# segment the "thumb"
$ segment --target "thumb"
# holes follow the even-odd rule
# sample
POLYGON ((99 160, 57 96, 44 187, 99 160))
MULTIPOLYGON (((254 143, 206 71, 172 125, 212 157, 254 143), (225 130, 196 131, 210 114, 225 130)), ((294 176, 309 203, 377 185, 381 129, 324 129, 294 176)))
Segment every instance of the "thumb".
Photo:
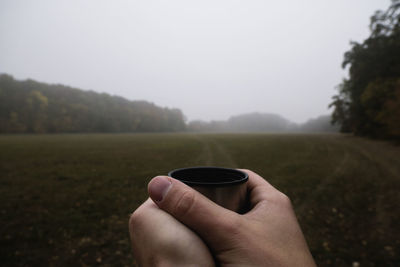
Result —
POLYGON ((239 217, 239 215, 218 205, 190 187, 179 181, 170 177, 164 176, 159 176, 152 179, 148 186, 148 191, 151 199, 162 209, 170 214, 176 219, 181 222, 194 231, 209 245, 211 249, 216 248, 221 249, 224 244, 226 245, 227 233, 232 234, 232 229, 235 233, 238 229, 236 228, 239 217))

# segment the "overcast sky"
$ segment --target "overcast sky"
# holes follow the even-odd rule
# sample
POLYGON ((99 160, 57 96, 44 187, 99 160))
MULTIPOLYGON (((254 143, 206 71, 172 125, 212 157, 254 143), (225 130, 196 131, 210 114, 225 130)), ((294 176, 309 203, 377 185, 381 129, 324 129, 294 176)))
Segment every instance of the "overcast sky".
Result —
POLYGON ((122 96, 131 100, 146 100, 164 107, 173 107, 181 109, 189 120, 199 119, 208 120, 226 119, 232 115, 251 112, 277 113, 295 122, 302 122, 312 117, 330 113, 327 107, 335 93, 335 88, 346 74, 341 68, 343 53, 350 49, 349 40, 362 41, 369 35, 369 19, 376 9, 385 9, 390 5, 390 0, 288 0, 284 1, 256 0, 146 0, 106 1, 94 0, 36 1, 0 0, 0 73, 8 73, 19 79, 31 78, 42 82, 59 83, 87 90, 92 90, 122 96))

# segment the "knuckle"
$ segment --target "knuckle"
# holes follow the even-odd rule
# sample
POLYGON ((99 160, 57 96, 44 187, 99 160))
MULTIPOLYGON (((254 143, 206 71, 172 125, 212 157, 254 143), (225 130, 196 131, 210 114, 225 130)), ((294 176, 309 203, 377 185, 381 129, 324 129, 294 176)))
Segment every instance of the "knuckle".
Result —
POLYGON ((177 200, 175 204, 175 206, 173 210, 175 216, 180 217, 180 218, 185 216, 189 213, 193 206, 195 202, 195 194, 193 191, 189 191, 190 190, 183 192, 183 193, 177 200))
POLYGON ((279 203, 280 203, 285 206, 291 206, 291 201, 289 197, 285 194, 280 192, 279 195, 279 199, 278 197, 279 203))
POLYGON ((142 229, 148 222, 150 218, 151 220, 151 213, 149 209, 145 205, 141 205, 130 215, 129 222, 129 229, 132 231, 134 228, 136 232, 137 229, 142 229))
POLYGON ((132 229, 138 225, 139 225, 143 217, 141 212, 139 207, 139 209, 135 210, 131 215, 129 219, 129 228, 132 229))

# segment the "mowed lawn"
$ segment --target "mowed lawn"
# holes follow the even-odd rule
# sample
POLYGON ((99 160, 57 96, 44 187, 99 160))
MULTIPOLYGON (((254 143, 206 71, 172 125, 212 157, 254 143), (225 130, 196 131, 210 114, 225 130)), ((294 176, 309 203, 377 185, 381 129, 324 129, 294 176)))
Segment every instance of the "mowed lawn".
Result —
POLYGON ((400 266, 400 147, 387 143, 340 135, 296 135, 234 134, 206 135, 188 134, 152 134, 112 135, 95 134, 91 135, 34 135, 0 136, 0 266, 131 266, 135 264, 131 251, 127 226, 130 213, 147 198, 146 185, 152 177, 179 167, 206 165, 247 168, 257 172, 290 197, 314 258, 319 266, 382 266, 400 266))

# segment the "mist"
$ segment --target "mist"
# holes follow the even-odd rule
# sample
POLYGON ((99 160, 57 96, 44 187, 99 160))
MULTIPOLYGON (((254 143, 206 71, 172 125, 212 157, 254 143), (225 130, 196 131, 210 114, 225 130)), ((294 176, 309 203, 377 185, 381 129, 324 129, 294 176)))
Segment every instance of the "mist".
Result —
POLYGON ((30 78, 49 83, 60 83, 84 89, 118 95, 131 100, 146 100, 160 106, 181 109, 188 120, 226 120, 234 115, 254 112, 279 114, 291 121, 298 123, 329 113, 328 106, 337 86, 346 74, 340 67, 344 52, 350 48, 349 40, 360 41, 368 37, 368 18, 376 9, 384 9, 390 1, 373 0, 337 1, 213 1, 0 1, 0 73, 8 73, 19 79, 30 78))

